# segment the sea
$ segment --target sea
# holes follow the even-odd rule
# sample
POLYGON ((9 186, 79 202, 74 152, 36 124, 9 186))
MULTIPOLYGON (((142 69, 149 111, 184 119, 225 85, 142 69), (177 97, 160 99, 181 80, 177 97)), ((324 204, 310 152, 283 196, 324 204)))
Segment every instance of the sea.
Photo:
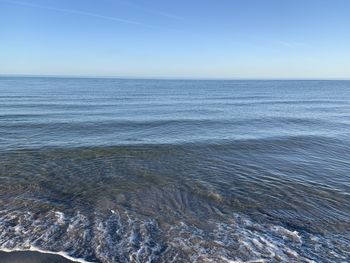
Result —
POLYGON ((91 78, 13 77, 0 77, 0 251, 32 250, 58 254, 82 262, 307 262, 350 262, 350 81, 284 80, 158 80, 91 78))

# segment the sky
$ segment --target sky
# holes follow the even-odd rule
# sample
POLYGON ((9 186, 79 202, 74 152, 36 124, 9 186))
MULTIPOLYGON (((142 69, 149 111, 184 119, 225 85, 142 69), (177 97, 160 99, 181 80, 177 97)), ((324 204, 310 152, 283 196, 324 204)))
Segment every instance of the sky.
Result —
POLYGON ((0 0, 0 75, 39 75, 140 78, 258 79, 350 79, 350 0, 344 0, 17 0, 0 0))

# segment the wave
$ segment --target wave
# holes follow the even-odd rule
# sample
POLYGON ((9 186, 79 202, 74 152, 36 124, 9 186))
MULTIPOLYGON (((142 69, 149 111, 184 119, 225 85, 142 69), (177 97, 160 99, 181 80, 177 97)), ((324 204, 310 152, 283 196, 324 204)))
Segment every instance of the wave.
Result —
POLYGON ((40 120, 12 121, 6 117, 0 131, 3 141, 0 145, 4 149, 15 146, 24 148, 42 146, 87 146, 141 144, 176 144, 183 143, 201 144, 209 141, 226 143, 226 141, 256 140, 256 142, 267 140, 271 138, 283 138, 287 138, 308 136, 309 139, 322 137, 345 138, 349 125, 340 121, 332 120, 293 118, 284 118, 238 119, 234 120, 224 119, 191 118, 185 119, 171 119, 138 121, 118 120, 94 120, 88 121, 77 120, 78 116, 73 116, 71 121, 55 119, 49 120, 40 120))
MULTIPOLYGON (((307 118, 279 117, 249 118, 251 119, 241 118, 234 119, 228 118, 220 118, 216 119, 206 118, 192 118, 180 118, 176 119, 170 118, 156 119, 148 118, 148 120, 143 118, 139 120, 118 119, 118 118, 113 119, 97 120, 89 121, 77 119, 73 122, 72 121, 58 120, 48 124, 66 125, 64 124, 77 125, 86 125, 98 127, 105 125, 122 127, 127 126, 135 127, 140 126, 150 126, 178 125, 190 123, 196 125, 202 124, 207 125, 215 124, 230 125, 237 125, 254 126, 258 124, 272 125, 276 123, 314 125, 329 125, 337 123, 335 121, 307 118)), ((44 117, 44 114, 6 114, 0 116, 4 118, 14 118, 27 116, 30 117, 44 117)), ((27 126, 40 125, 47 124, 45 120, 41 121, 29 121, 23 122, 27 126)))
POLYGON ((65 146, 53 146, 23 147, 16 147, 8 149, 3 149, 2 152, 15 154, 16 153, 43 153, 52 151, 53 152, 61 153, 65 152, 70 153, 76 153, 80 151, 96 152, 114 152, 130 150, 142 150, 140 149, 151 150, 153 148, 156 150, 165 150, 178 151, 191 150, 195 151, 202 150, 207 150, 209 154, 212 151, 224 151, 229 149, 233 151, 246 150, 252 150, 268 152, 277 150, 276 151, 305 149, 324 150, 328 149, 329 152, 336 151, 347 154, 350 149, 350 144, 341 137, 314 135, 309 135, 268 136, 259 138, 225 139, 208 139, 200 141, 190 142, 185 141, 173 142, 146 143, 142 140, 138 141, 134 141, 120 142, 114 145, 111 141, 108 145, 98 145, 77 146, 73 145, 65 146))
POLYGON ((165 222, 161 224, 155 219, 148 219, 123 211, 111 210, 105 214, 87 215, 79 211, 70 216, 58 211, 51 211, 39 218, 33 212, 0 212, 0 249, 4 251, 15 251, 28 250, 61 255, 71 260, 84 263, 93 262, 204 262, 212 261, 219 262, 271 262, 278 261, 289 262, 293 261, 312 262, 337 262, 347 259, 350 255, 347 248, 350 244, 349 236, 339 236, 312 234, 289 229, 284 226, 276 224, 264 224, 252 221, 249 217, 239 214, 235 214, 219 219, 207 218, 205 223, 193 223, 180 220, 171 224, 165 222), (21 223, 13 224, 13 220, 21 223))

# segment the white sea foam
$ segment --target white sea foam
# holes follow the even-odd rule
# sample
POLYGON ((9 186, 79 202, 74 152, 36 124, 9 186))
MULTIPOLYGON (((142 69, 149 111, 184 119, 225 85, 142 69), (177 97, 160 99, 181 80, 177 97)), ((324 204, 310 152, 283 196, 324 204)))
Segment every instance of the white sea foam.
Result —
POLYGON ((205 222, 205 226, 182 221, 175 222, 170 225, 159 225, 155 219, 143 218, 129 212, 114 209, 104 213, 96 213, 88 216, 78 211, 73 214, 69 215, 59 211, 51 211, 39 217, 29 212, 7 211, 0 211, 0 249, 4 251, 34 251, 60 255, 73 261, 84 262, 93 261, 107 263, 119 261, 126 262, 219 262, 265 262, 276 261, 291 262, 296 261, 315 262, 313 258, 319 254, 331 255, 335 262, 343 260, 350 256, 347 250, 348 244, 346 240, 342 243, 338 243, 338 251, 332 251, 332 245, 325 237, 315 235, 303 236, 299 233, 280 225, 259 224, 245 216, 235 214, 228 220, 222 221, 208 218, 205 222))
POLYGON ((57 211, 55 211, 55 215, 57 218, 57 222, 60 224, 64 224, 64 222, 65 218, 64 213, 57 211))
POLYGON ((297 231, 291 231, 281 226, 275 226, 271 227, 271 230, 278 234, 282 236, 283 239, 288 239, 294 242, 301 243, 302 243, 302 240, 297 231))

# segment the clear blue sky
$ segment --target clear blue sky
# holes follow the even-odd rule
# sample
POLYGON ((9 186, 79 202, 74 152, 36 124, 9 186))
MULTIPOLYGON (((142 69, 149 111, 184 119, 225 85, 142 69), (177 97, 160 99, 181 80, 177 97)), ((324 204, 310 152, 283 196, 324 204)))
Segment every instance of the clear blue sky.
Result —
POLYGON ((350 0, 344 0, 100 0, 0 0, 0 74, 68 75, 91 76, 182 78, 350 78, 350 0))

